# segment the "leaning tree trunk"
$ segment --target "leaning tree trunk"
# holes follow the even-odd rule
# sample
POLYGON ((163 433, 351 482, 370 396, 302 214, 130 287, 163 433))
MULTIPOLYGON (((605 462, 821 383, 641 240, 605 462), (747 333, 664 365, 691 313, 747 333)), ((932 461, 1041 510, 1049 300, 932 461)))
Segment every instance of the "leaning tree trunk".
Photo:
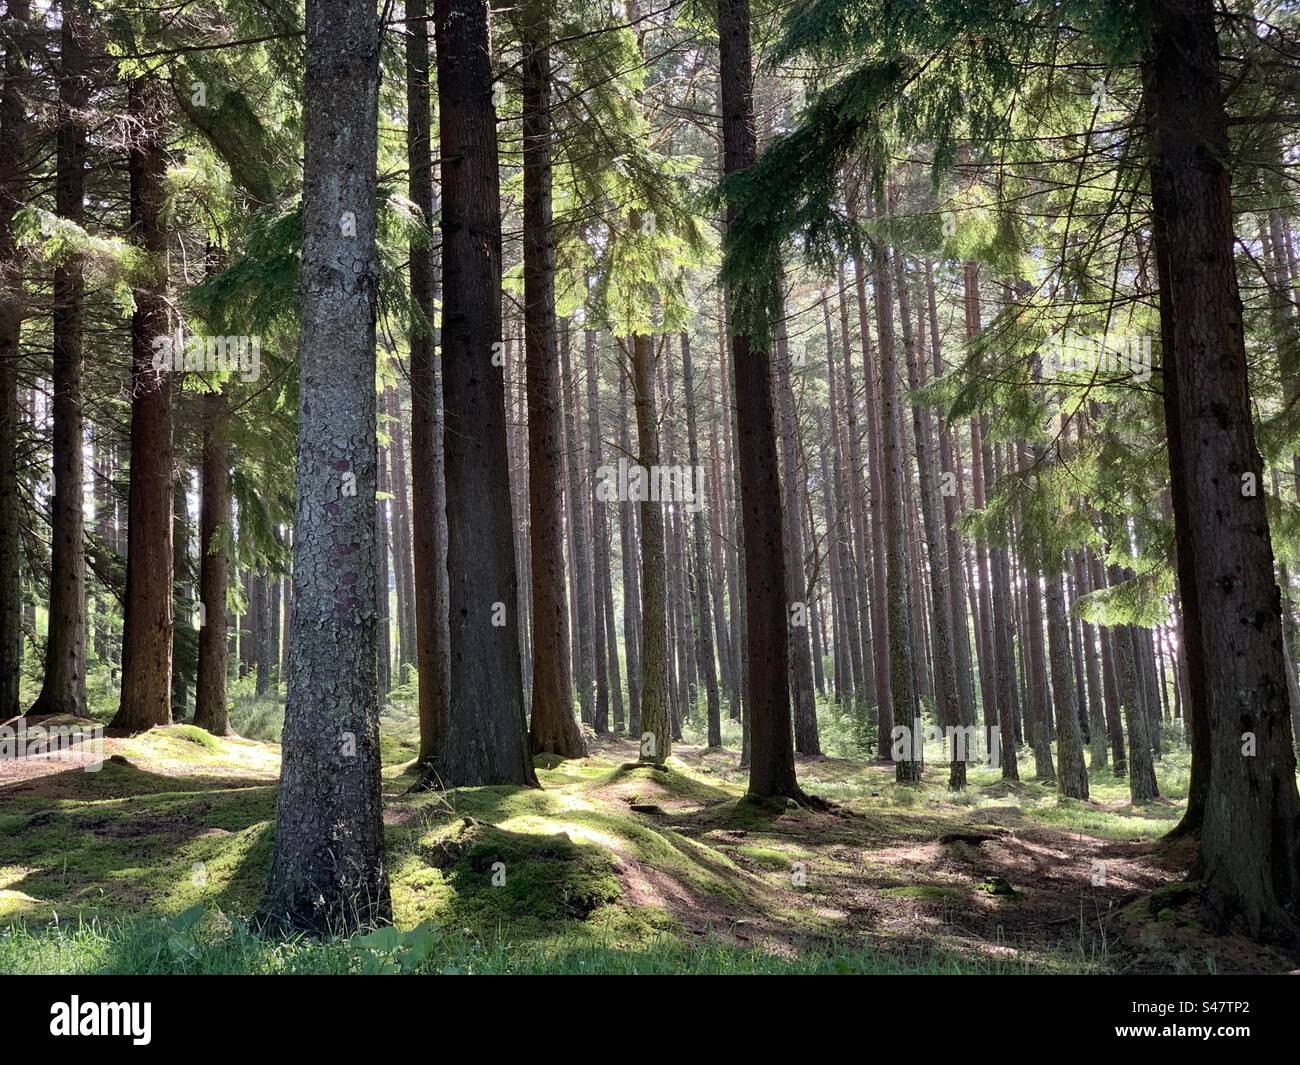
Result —
POLYGON ((377 263, 375 248, 379 25, 373 5, 365 0, 308 0, 306 12, 305 146, 302 261, 300 279, 300 385, 294 554, 294 620, 282 750, 283 756, 270 884, 260 914, 269 924, 339 934, 391 920, 392 910, 384 851, 377 693, 374 512, 377 460, 375 362, 377 263))
POLYGON ((201 487, 199 533, 199 597, 201 606, 194 724, 218 736, 229 732, 227 698, 228 648, 226 602, 229 562, 226 546, 231 535, 230 454, 226 422, 228 416, 226 401, 221 392, 211 392, 203 397, 204 417, 200 474, 201 487))
POLYGON ((573 712, 573 692, 569 666, 569 623, 566 587, 562 486, 564 482, 563 442, 564 432, 556 341, 554 237, 552 223, 552 188, 551 141, 549 24, 525 7, 523 42, 523 220, 524 300, 528 437, 533 672, 530 753, 548 753, 567 758, 585 757, 587 749, 573 712))
POLYGON ((1193 723, 1208 722, 1210 777, 1197 870, 1210 913, 1220 925, 1240 925, 1255 938, 1275 933, 1294 937, 1300 929, 1300 800, 1284 676, 1280 606, 1262 484, 1263 465, 1255 443, 1240 300, 1233 253, 1233 218, 1227 161, 1229 157, 1213 6, 1208 0, 1155 0, 1147 95, 1154 146, 1152 162, 1153 228, 1160 277, 1165 405, 1180 582, 1187 619, 1188 653, 1202 671, 1192 689, 1193 723))
POLYGON ((518 595, 505 408, 505 373, 500 300, 501 270, 500 196, 487 5, 481 0, 437 0, 435 6, 442 173, 444 459, 447 503, 450 640, 450 716, 446 733, 432 737, 433 760, 424 783, 459 786, 512 783, 538 785, 529 754, 521 659, 518 595))
POLYGON ((166 231, 164 227, 165 121, 162 84, 153 75, 132 80, 128 90, 128 110, 132 119, 128 161, 132 237, 151 267, 134 292, 135 306, 131 321, 132 381, 127 567, 120 708, 109 727, 134 733, 170 723, 173 607, 173 519, 171 387, 163 372, 154 366, 154 339, 167 336, 169 327, 165 280, 166 231))
MULTIPOLYGON (((791 720, 788 624, 782 512, 769 354, 746 335, 735 335, 731 347, 737 423, 737 441, 745 566, 746 710, 750 733, 750 795, 802 797, 796 780, 791 720)), ((753 165, 756 157, 750 35, 749 0, 719 0, 718 13, 725 174, 733 175, 753 165)), ((728 206, 729 223, 734 216, 735 206, 728 206)))

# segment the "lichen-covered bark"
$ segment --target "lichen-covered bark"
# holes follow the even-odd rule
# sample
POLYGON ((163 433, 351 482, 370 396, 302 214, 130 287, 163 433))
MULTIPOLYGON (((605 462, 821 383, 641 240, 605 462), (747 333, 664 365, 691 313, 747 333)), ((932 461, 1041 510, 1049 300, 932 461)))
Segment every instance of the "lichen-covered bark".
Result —
POLYGON ((376 484, 375 307, 377 276, 375 245, 379 28, 374 6, 364 0, 309 0, 306 18, 305 147, 302 263, 300 277, 299 429, 297 454, 293 600, 295 605, 272 872, 261 914, 268 922, 318 932, 344 933, 392 919, 383 843, 376 661, 375 546, 374 511, 376 484))

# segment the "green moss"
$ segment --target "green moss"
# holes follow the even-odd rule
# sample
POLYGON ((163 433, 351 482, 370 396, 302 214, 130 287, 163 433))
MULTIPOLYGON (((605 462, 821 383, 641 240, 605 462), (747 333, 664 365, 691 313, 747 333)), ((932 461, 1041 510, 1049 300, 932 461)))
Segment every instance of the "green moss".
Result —
POLYGON ((959 903, 967 897, 967 892, 954 887, 938 885, 908 885, 883 890, 881 894, 886 897, 897 898, 904 898, 925 901, 949 903, 959 903))

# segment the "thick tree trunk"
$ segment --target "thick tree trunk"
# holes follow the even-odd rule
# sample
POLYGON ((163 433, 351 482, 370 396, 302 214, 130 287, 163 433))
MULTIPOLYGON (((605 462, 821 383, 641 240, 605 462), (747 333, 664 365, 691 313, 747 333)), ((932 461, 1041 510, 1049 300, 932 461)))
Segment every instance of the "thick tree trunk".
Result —
POLYGON ((450 637, 450 726, 446 735, 433 737, 434 764, 425 782, 456 786, 512 783, 537 786, 528 748, 520 643, 520 628, 505 407, 504 349, 500 304, 501 262, 500 196, 487 5, 481 0, 437 0, 435 5, 442 169, 443 349, 450 637))
POLYGON ((173 517, 171 387, 163 372, 154 367, 155 339, 169 334, 168 308, 163 275, 167 240, 163 219, 166 123, 163 84, 151 75, 130 82, 127 103, 132 121, 128 160, 132 239, 156 272, 134 290, 135 307, 131 322, 132 358, 131 445, 126 592, 124 611, 123 666, 120 707, 109 727, 137 733, 171 721, 171 663, 173 611, 173 517))
POLYGON ((270 885, 260 914, 267 923, 321 933, 341 934, 390 920, 392 911, 384 852, 377 694, 374 513, 377 457, 375 375, 376 257, 375 250, 377 109, 379 78, 379 26, 374 6, 363 0, 309 0, 306 13, 305 142, 302 264, 300 278, 300 425, 297 447, 294 564, 295 619, 282 746, 283 757, 270 885))
POLYGON ((1300 811, 1291 725, 1287 710, 1279 600, 1262 486, 1263 464, 1255 444, 1240 302, 1235 271, 1228 152, 1213 5, 1207 0, 1156 0, 1148 81, 1149 119, 1155 139, 1152 163, 1153 227, 1160 275, 1165 403, 1179 569, 1189 657, 1198 663, 1192 686, 1193 721, 1209 724, 1210 778, 1197 869, 1208 907, 1218 924, 1242 926, 1254 938, 1277 934, 1293 938, 1300 932, 1300 811), (1246 491, 1246 477, 1254 478, 1255 491, 1246 491))
MULTIPOLYGON (((81 258, 75 254, 55 268, 53 283, 53 476, 49 621, 43 686, 30 713, 83 715, 86 710, 86 595, 84 546, 82 364, 83 280, 81 258)), ((80 226, 84 219, 85 175, 87 147, 86 114, 89 88, 85 70, 85 13, 80 0, 64 4, 59 85, 55 203, 58 216, 80 226)))
POLYGON ((524 302, 527 388, 533 680, 529 746, 532 754, 548 753, 567 758, 585 757, 587 749, 573 712, 573 690, 569 667, 569 624, 566 585, 562 495, 564 430, 556 339, 554 237, 552 227, 552 186, 551 141, 549 24, 526 6, 521 17, 525 22, 522 45, 524 206, 523 210, 524 302))

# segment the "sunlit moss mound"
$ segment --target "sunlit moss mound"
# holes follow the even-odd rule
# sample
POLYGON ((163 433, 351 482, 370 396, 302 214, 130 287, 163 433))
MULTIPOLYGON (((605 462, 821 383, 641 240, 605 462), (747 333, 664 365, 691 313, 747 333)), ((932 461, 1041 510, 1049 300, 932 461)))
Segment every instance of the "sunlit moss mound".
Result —
POLYGON ((612 856, 596 846, 576 843, 565 833, 547 834, 515 833, 467 819, 456 833, 443 840, 429 861, 442 869, 445 881, 452 893, 448 914, 449 923, 485 928, 586 919, 601 907, 618 901, 622 888, 612 856))

